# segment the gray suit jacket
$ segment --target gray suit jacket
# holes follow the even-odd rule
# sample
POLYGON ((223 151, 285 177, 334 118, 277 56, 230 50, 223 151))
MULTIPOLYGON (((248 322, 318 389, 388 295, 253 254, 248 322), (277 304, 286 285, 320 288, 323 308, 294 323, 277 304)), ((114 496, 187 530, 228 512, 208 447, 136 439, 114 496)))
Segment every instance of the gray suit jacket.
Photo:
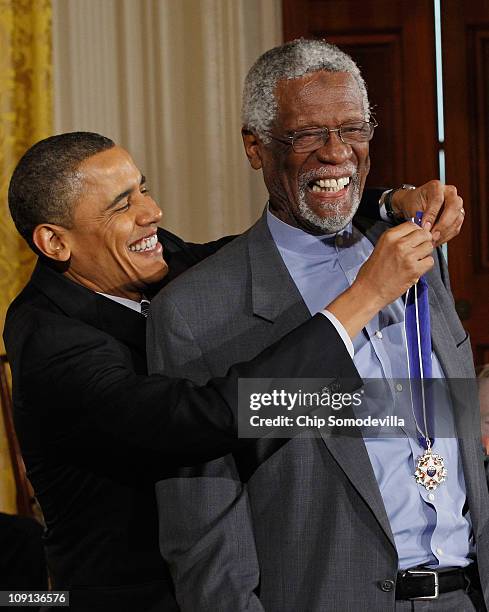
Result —
MULTIPOLYGON (((176 586, 177 598, 183 610, 263 610, 270 612, 311 612, 344 610, 391 611, 395 608, 394 590, 382 591, 383 580, 395 580, 398 560, 391 528, 362 437, 331 437, 326 431, 320 440, 300 436, 288 441, 260 440, 242 455, 208 464, 200 470, 188 471, 185 478, 165 480, 157 485, 162 521, 160 548, 170 566, 176 586)), ((148 340, 149 369, 187 377, 200 382, 224 373, 231 363, 249 358, 308 318, 310 315, 273 242, 264 217, 245 234, 169 286, 153 301, 148 340)), ((469 340, 455 312, 443 258, 440 254, 429 277, 433 345, 447 378, 471 378, 474 374, 469 340)), ((456 416, 469 505, 486 601, 489 602, 489 499, 480 441, 469 428, 474 423, 466 414, 478 406, 475 400, 457 405, 456 416)), ((329 376, 332 364, 349 361, 340 338, 331 343, 331 363, 324 368, 329 376)), ((356 219, 357 224, 374 244, 387 226, 356 219)))

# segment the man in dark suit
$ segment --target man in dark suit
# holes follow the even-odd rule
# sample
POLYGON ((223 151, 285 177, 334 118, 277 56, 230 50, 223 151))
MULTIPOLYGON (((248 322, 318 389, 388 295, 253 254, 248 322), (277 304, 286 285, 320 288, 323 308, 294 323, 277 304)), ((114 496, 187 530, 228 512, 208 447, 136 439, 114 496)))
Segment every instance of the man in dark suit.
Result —
POLYGON ((4 336, 12 369, 16 428, 30 478, 44 513, 47 526, 45 545, 54 588, 71 590, 71 610, 129 611, 177 610, 167 567, 159 555, 153 484, 176 466, 212 458, 242 446, 236 439, 235 386, 238 376, 319 376, 319 362, 335 364, 327 352, 327 338, 337 331, 323 315, 314 318, 299 330, 250 362, 232 368, 227 376, 200 388, 184 380, 146 376, 145 321, 140 300, 166 279, 167 263, 180 272, 216 250, 222 244, 190 245, 156 227, 162 213, 148 193, 145 180, 127 153, 110 140, 96 134, 76 133, 56 136, 38 143, 23 156, 12 178, 8 202, 18 230, 40 257, 30 282, 9 309, 4 336), (303 359, 305 346, 316 346, 315 356, 303 359))
MULTIPOLYGON (((243 142, 252 168, 261 169, 270 197, 262 218, 240 237, 163 290, 152 302, 148 333, 149 370, 187 376, 200 383, 225 371, 231 362, 252 356, 322 308, 326 292, 332 301, 327 309, 342 323, 349 307, 335 302, 351 290, 358 298, 351 303, 355 313, 371 305, 369 321, 354 329, 348 321, 342 336, 350 354, 338 353, 337 360, 354 376, 381 381, 382 391, 368 408, 406 419, 407 425, 388 430, 321 427, 317 436, 300 435, 288 440, 264 439, 234 455, 159 483, 162 554, 169 562, 181 610, 296 612, 386 612, 414 610, 453 612, 484 610, 489 598, 489 498, 478 429, 469 428, 478 419, 475 389, 463 396, 440 397, 419 416, 411 404, 408 358, 403 300, 399 298, 378 306, 390 281, 401 273, 396 252, 382 262, 386 280, 376 286, 362 282, 365 270, 386 242, 397 244, 401 252, 412 251, 423 237, 412 222, 389 230, 384 222, 370 222, 356 214, 370 165, 369 142, 374 132, 366 88, 358 68, 343 51, 322 41, 301 39, 271 50, 259 58, 246 79, 243 100, 243 142), (418 456, 430 457, 430 449, 445 459, 446 482, 429 490, 414 478, 418 456), (453 424, 449 435, 431 427, 430 409, 453 424)), ((474 377, 470 340, 456 315, 443 254, 433 251, 434 266, 426 275, 431 313, 431 335, 425 331, 426 361, 445 388, 461 391, 453 379, 474 377)), ((367 416, 345 407, 339 417, 367 416)), ((343 342, 337 336, 329 348, 334 355, 343 342)), ((324 365, 323 377, 337 376, 324 365)))

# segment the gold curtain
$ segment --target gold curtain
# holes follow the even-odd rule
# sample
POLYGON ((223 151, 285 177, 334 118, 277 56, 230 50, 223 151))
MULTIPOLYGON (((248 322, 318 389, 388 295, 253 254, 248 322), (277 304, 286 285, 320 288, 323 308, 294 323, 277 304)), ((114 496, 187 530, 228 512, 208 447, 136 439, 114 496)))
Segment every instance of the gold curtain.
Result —
MULTIPOLYGON (((0 0, 0 317, 2 328, 8 305, 29 278, 35 257, 15 230, 8 211, 7 194, 9 180, 16 163, 28 147, 51 133, 52 126, 51 47, 51 0, 0 0)), ((15 512, 15 491, 3 424, 0 418, 0 511, 15 512)), ((3 341, 0 341, 0 352, 4 352, 3 341)))

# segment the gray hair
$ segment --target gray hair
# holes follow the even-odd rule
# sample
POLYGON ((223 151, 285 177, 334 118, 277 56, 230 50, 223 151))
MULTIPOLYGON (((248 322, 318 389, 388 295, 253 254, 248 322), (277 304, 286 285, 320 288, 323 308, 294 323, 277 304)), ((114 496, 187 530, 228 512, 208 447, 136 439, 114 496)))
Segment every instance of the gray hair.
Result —
POLYGON ((242 123, 244 127, 254 132, 266 143, 270 140, 266 133, 270 130, 278 112, 278 106, 275 94, 278 81, 299 78, 306 74, 323 70, 331 72, 346 72, 352 75, 360 89, 366 121, 370 120, 370 107, 365 83, 358 67, 351 57, 334 45, 323 40, 309 39, 298 39, 274 48, 261 55, 249 71, 246 77, 244 86, 242 108, 242 123))

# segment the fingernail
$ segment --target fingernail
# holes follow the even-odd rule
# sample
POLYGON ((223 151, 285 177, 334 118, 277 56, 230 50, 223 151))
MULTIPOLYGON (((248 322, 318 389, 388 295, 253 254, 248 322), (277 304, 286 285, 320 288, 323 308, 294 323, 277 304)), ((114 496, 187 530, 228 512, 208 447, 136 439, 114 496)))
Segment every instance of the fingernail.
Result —
POLYGON ((428 220, 427 222, 423 223, 422 227, 427 230, 429 231, 431 229, 432 225, 428 220))
POLYGON ((441 235, 440 231, 436 230, 438 231, 433 232, 432 237, 435 242, 439 239, 441 235))

